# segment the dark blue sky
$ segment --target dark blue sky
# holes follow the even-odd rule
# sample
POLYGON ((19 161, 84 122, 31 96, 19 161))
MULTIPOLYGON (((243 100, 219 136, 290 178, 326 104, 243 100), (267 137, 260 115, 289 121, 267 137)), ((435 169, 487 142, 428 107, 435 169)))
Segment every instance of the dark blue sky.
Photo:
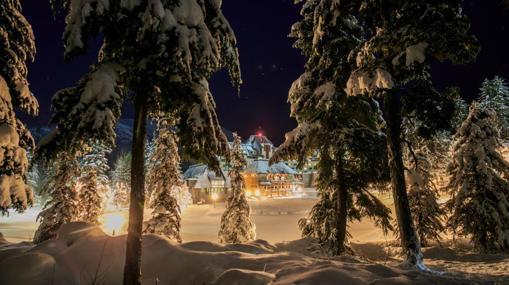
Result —
MULTIPOLYGON (((294 127, 295 123, 289 116, 289 106, 286 102, 289 87, 302 71, 305 60, 298 51, 292 48, 292 40, 287 37, 292 24, 299 19, 299 7, 293 4, 293 0, 223 0, 223 10, 238 37, 244 83, 239 99, 224 71, 212 77, 211 85, 218 107, 218 112, 222 125, 230 130, 237 131, 244 137, 255 132, 259 127, 276 143, 280 143, 284 138, 284 133, 294 127)), ((40 117, 28 120, 30 124, 46 124, 50 116, 50 100, 55 91, 72 85, 88 70, 88 66, 95 61, 95 53, 75 58, 69 63, 63 63, 63 49, 61 38, 64 23, 61 17, 54 20, 47 0, 23 0, 24 12, 33 27, 36 37, 38 51, 36 61, 30 65, 29 76, 32 90, 39 100, 41 107, 40 117)), ((509 44, 507 27, 509 22, 508 13, 499 6, 497 0, 476 1, 470 0, 465 3, 465 11, 471 18, 473 26, 471 31, 480 38, 483 49, 476 63, 466 66, 436 65, 433 69, 434 80, 437 87, 442 88, 449 85, 456 85, 461 87, 465 98, 474 98, 482 80, 487 77, 492 77, 496 74, 509 78, 509 44)), ((129 117, 132 112, 128 106, 123 115, 129 117)))

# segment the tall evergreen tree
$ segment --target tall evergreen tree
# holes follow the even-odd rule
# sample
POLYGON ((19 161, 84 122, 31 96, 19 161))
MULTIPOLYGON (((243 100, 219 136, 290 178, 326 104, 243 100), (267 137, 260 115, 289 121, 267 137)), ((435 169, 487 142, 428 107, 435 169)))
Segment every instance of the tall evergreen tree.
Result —
POLYGON ((365 216, 372 218, 385 230, 391 229, 390 222, 390 210, 370 192, 369 185, 384 180, 384 170, 387 162, 385 157, 384 136, 378 132, 378 112, 375 102, 371 98, 347 97, 344 91, 351 67, 347 59, 350 51, 359 44, 363 31, 356 18, 349 13, 351 8, 349 3, 329 0, 314 1, 310 0, 305 2, 301 11, 303 19, 292 27, 292 35, 296 40, 295 47, 299 48, 308 59, 305 72, 292 86, 289 96, 292 116, 297 119, 298 127, 286 135, 286 141, 274 154, 272 161, 297 158, 300 166, 304 164, 308 154, 318 150, 320 160, 317 166, 319 176, 317 188, 319 192, 320 200, 313 208, 308 219, 303 219, 299 224, 304 236, 314 236, 328 252, 335 255, 343 253, 346 248, 348 220, 360 219, 365 216))
POLYGON ((241 147, 241 137, 234 133, 234 140, 231 153, 229 174, 231 181, 231 189, 226 201, 226 208, 221 218, 221 222, 218 237, 220 243, 243 243, 251 241, 256 238, 256 226, 250 219, 251 209, 247 201, 245 193, 245 182, 242 173, 247 164, 244 154, 241 147))
POLYGON ((45 205, 43 210, 38 214, 37 220, 41 222, 35 233, 34 242, 39 243, 54 238, 58 229, 63 224, 79 220, 79 201, 77 185, 77 179, 79 176, 79 167, 77 162, 71 157, 61 153, 54 162, 55 171, 50 181, 46 186, 50 189, 46 191, 50 194, 50 198, 45 205))
POLYGON ((171 128, 173 125, 170 118, 160 118, 158 121, 158 132, 154 144, 153 154, 150 158, 147 176, 147 187, 154 194, 150 205, 153 210, 151 219, 145 223, 144 233, 152 233, 164 235, 171 239, 182 242, 180 233, 181 225, 181 209, 176 197, 180 192, 188 190, 181 174, 180 163, 180 157, 178 152, 177 137, 171 128))
POLYGON ((429 71, 431 62, 448 60, 458 64, 473 60, 477 56, 478 48, 476 39, 469 34, 470 23, 467 17, 462 13, 461 0, 434 1, 404 0, 361 1, 350 2, 361 21, 366 35, 362 43, 351 53, 350 61, 357 66, 351 73, 347 86, 347 93, 352 96, 369 94, 383 101, 383 114, 386 125, 387 144, 392 187, 401 242, 406 254, 406 264, 415 265, 420 269, 427 270, 422 264, 422 256, 419 242, 412 219, 404 173, 402 141, 402 125, 404 117, 411 116, 423 122, 418 133, 423 136, 428 136, 449 123, 453 105, 447 98, 433 89, 429 71))
POLYGON ((20 110, 31 115, 38 115, 38 102, 29 89, 27 78, 27 69, 26 62, 34 59, 35 53, 34 35, 30 25, 22 14, 22 8, 19 0, 4 0, 0 6, 0 142, 0 214, 6 214, 9 208, 22 212, 32 202, 32 193, 26 182, 26 175, 28 167, 27 151, 34 149, 34 141, 28 129, 16 116, 15 110, 20 110))
POLYGON ((420 241, 422 246, 428 246, 431 241, 441 241, 441 234, 445 229, 443 222, 445 214, 443 209, 438 202, 439 196, 439 189, 433 180, 434 180, 433 170, 431 162, 427 153, 421 150, 411 150, 406 177, 408 192, 409 203, 412 214, 414 224, 420 241))
POLYGON ((499 76, 495 76, 492 80, 486 79, 483 83, 481 88, 481 92, 479 100, 480 103, 483 108, 489 108, 496 112, 496 115, 498 119, 497 125, 499 130, 500 137, 504 140, 505 143, 509 143, 509 87, 507 82, 503 78, 499 76))
POLYGON ((113 204, 118 208, 124 208, 128 207, 129 203, 129 195, 131 191, 131 164, 132 158, 130 153, 126 152, 119 155, 115 162, 114 167, 112 174, 112 179, 113 199, 113 204))
POLYGON ((447 225, 454 231, 465 236, 469 236, 476 247, 485 251, 502 250, 509 250, 509 163, 502 158, 497 149, 499 143, 497 131, 495 127, 496 115, 494 111, 474 102, 471 107, 469 115, 456 134, 453 150, 453 160, 449 167, 450 179, 448 188, 451 198, 446 204, 451 213, 447 225))
POLYGON ((425 123, 410 116, 406 116, 403 121, 404 155, 404 161, 406 169, 405 177, 407 185, 409 202, 413 220, 421 245, 428 246, 431 241, 441 242, 441 233, 445 230, 444 225, 445 211, 438 201, 440 188, 446 183, 446 170, 447 166, 450 161, 450 149, 452 142, 451 138, 468 113, 468 108, 460 95, 458 88, 450 88, 443 94, 454 107, 454 111, 451 122, 450 127, 434 133, 428 136, 424 136, 419 133, 425 123))
POLYGON ((29 186, 34 193, 34 200, 38 205, 42 206, 46 203, 50 196, 48 184, 51 180, 54 175, 55 167, 47 164, 42 161, 33 161, 33 159, 30 163, 30 169, 27 175, 27 182, 29 186))
MULTIPOLYGON (((155 133, 152 139, 147 141, 147 143, 145 155, 145 168, 147 175, 152 171, 151 168, 151 162, 153 155, 154 157, 155 143, 155 142, 157 138, 155 133)), ((148 186, 148 182, 146 178, 145 182, 146 200, 146 205, 151 200, 153 189, 149 188, 148 186)))
POLYGON ((104 40, 97 63, 92 67, 92 71, 74 87, 60 92, 53 98, 54 113, 53 122, 58 125, 58 133, 45 148, 48 152, 62 151, 79 154, 88 140, 99 140, 113 147, 115 139, 114 127, 117 123, 125 96, 128 92, 134 103, 135 112, 132 152, 132 181, 124 284, 140 284, 141 244, 145 195, 144 187, 145 181, 144 157, 147 115, 162 112, 175 114, 179 118, 178 133, 184 152, 218 170, 219 166, 218 156, 228 151, 226 139, 219 125, 212 96, 208 86, 209 76, 226 66, 235 85, 240 85, 240 68, 234 33, 221 11, 221 1, 210 0, 138 1, 67 0, 55 1, 54 4, 67 12, 64 40, 66 59, 87 51, 87 40, 100 32, 104 40))
POLYGON ((103 198, 107 190, 109 179, 107 175, 109 168, 106 155, 109 151, 109 149, 98 143, 92 145, 90 152, 83 157, 80 163, 81 171, 81 175, 78 181, 79 186, 79 211, 81 220, 95 224, 99 224, 99 216, 102 214, 103 198))

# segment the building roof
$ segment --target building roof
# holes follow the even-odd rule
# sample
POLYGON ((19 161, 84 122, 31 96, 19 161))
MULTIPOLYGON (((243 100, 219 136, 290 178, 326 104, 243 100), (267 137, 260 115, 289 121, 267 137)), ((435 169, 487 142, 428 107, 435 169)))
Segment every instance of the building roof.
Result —
POLYGON ((297 174, 297 171, 287 165, 286 163, 282 162, 277 162, 279 163, 272 164, 269 169, 269 172, 272 173, 295 174, 297 174))
POLYGON ((195 164, 197 165, 192 165, 189 169, 184 172, 184 176, 185 180, 195 181, 192 185, 193 188, 201 189, 212 188, 218 186, 212 183, 215 181, 221 181, 225 182, 219 187, 223 187, 230 188, 230 180, 228 176, 222 171, 222 175, 218 175, 213 171, 210 170, 207 165, 203 164, 195 164))
POLYGON ((218 175, 213 171, 209 170, 208 166, 204 164, 197 164, 189 167, 184 173, 184 179, 188 180, 189 179, 197 179, 205 175, 210 179, 224 179, 224 173, 221 174, 223 175, 218 175))
POLYGON ((264 159, 256 159, 250 164, 246 167, 245 172, 249 173, 264 174, 272 173, 277 174, 297 174, 297 172, 286 164, 287 163, 281 162, 277 163, 270 165, 269 166, 268 160, 264 159))
POLYGON ((260 135, 252 135, 243 143, 248 144, 254 146, 258 145, 260 146, 263 144, 269 144, 273 146, 273 144, 266 136, 260 135))

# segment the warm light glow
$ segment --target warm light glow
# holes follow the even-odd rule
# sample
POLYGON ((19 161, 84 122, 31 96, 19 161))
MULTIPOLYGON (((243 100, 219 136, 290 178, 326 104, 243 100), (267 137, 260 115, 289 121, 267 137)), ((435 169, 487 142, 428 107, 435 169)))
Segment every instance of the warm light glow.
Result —
POLYGON ((254 194, 250 191, 246 191, 246 196, 248 197, 250 197, 254 194))
POLYGON ((102 225, 101 227, 107 234, 116 235, 124 233, 126 230, 127 219, 126 218, 125 213, 121 212, 111 212, 113 213, 108 213, 104 214, 101 218, 102 225))
POLYGON ((219 199, 219 195, 217 193, 213 193, 211 194, 211 198, 213 201, 217 201, 219 199))
POLYGON ((257 136, 261 136, 259 137, 263 136, 263 133, 262 132, 258 132, 257 135, 257 136))
POLYGON ((255 194, 256 197, 260 197, 261 195, 261 193, 259 189, 256 189, 255 194))

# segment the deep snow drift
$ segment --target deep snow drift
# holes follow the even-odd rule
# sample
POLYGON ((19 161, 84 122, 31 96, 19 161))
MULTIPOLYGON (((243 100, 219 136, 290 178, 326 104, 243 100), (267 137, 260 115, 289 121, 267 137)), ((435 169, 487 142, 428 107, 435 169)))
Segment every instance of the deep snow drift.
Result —
MULTIPOLYGON (((163 237, 154 235, 145 235, 143 241, 143 256, 142 260, 143 284, 220 284, 229 285, 244 284, 248 285, 267 284, 307 284, 311 285, 344 284, 352 285, 371 284, 480 284, 456 278, 425 275, 414 271, 367 262, 351 257, 343 257, 335 259, 318 258, 308 254, 309 242, 304 240, 274 246, 264 241, 260 240, 247 244, 224 246, 209 242, 190 242, 179 245, 163 237)), ((35 246, 29 243, 11 244, 0 237, 0 284, 36 285, 41 284, 122 284, 125 236, 110 237, 99 228, 85 223, 71 223, 60 228, 57 238, 35 246)))

